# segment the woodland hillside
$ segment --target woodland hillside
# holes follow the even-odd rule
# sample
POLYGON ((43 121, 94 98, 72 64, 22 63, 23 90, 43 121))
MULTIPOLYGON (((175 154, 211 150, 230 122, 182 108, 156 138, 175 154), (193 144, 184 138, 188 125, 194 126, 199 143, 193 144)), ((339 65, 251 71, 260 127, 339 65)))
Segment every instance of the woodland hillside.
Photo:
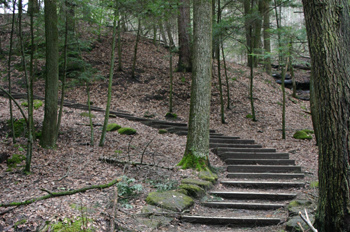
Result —
MULTIPOLYGON (((100 137, 104 116, 103 112, 92 112, 94 116, 93 120, 95 145, 90 146, 90 135, 89 118, 81 115, 86 112, 79 109, 64 107, 61 128, 56 149, 43 149, 35 140, 33 154, 31 175, 25 175, 21 172, 24 161, 11 168, 4 161, 0 165, 0 195, 1 203, 21 201, 44 195, 49 191, 56 192, 82 188, 86 186, 104 184, 124 175, 124 188, 119 186, 119 199, 116 216, 119 229, 125 231, 151 231, 137 216, 145 205, 145 198, 149 192, 159 188, 169 189, 177 185, 182 178, 196 175, 194 170, 182 170, 176 166, 183 156, 187 137, 174 134, 159 134, 157 129, 149 127, 141 123, 121 118, 110 118, 109 122, 136 129, 137 133, 133 136, 121 135, 116 132, 107 132, 105 146, 101 147, 97 145, 100 137), (144 162, 170 168, 166 169, 148 166, 126 165, 115 165, 99 161, 100 156, 118 157, 127 161, 138 162, 143 155, 144 162)), ((292 91, 287 88, 286 115, 286 139, 282 141, 282 93, 280 85, 259 66, 254 72, 254 93, 256 117, 257 122, 246 116, 251 113, 249 94, 249 68, 232 62, 227 62, 231 98, 230 109, 225 109, 226 124, 221 124, 220 111, 220 101, 217 75, 213 75, 210 120, 210 128, 229 136, 238 136, 245 139, 254 139, 265 147, 271 147, 284 152, 289 152, 306 175, 305 182, 309 184, 317 179, 317 149, 315 140, 297 140, 292 137, 297 130, 312 128, 309 102, 291 97, 292 91)), ((136 37, 134 33, 122 33, 122 46, 123 70, 118 72, 116 66, 113 78, 111 110, 125 111, 139 117, 150 116, 162 120, 169 120, 164 117, 169 110, 169 49, 160 44, 154 45, 151 39, 141 37, 137 55, 136 78, 131 78, 132 55, 136 37)), ((43 229, 50 231, 47 226, 70 221, 80 221, 85 230, 108 231, 113 204, 114 187, 101 190, 92 190, 69 196, 64 196, 36 202, 27 206, 20 206, 9 210, 4 208, 0 212, 0 231, 33 231, 43 229)), ((88 41, 89 50, 82 51, 83 60, 97 70, 100 78, 90 83, 91 102, 93 106, 104 108, 106 104, 110 53, 112 38, 109 27, 105 28, 100 40, 93 39, 93 35, 84 32, 85 25, 79 25, 77 29, 83 40, 88 41)), ((174 77, 174 87, 173 112, 177 114, 177 122, 187 122, 189 115, 191 73, 175 72, 174 77)), ((10 155, 17 154, 25 156, 25 137, 20 137, 13 145, 8 124, 10 116, 8 98, 0 97, 0 153, 10 155)), ((76 103, 87 104, 86 86, 76 78, 68 78, 65 100, 76 103)), ((228 228, 194 225, 178 222, 176 214, 172 222, 153 231, 232 231, 228 228)), ((25 94, 23 71, 12 70, 13 92, 25 94)), ((44 115, 43 106, 34 111, 34 122, 36 130, 40 130, 44 115)), ((34 82, 34 95, 44 97, 45 83, 41 77, 34 82)), ((219 168, 219 176, 225 175, 222 162, 211 151, 210 160, 212 165, 219 168)), ((303 193, 311 199, 317 195, 316 190, 307 186, 303 193)), ((297 70, 296 75, 300 78, 310 75, 309 71, 297 70)), ((0 85, 7 89, 7 79, 2 75, 0 85)), ((1 59, 0 64, 1 70, 6 70, 6 59, 1 59)), ((263 229, 267 231, 279 231, 283 226, 263 229)), ((16 108, 13 115, 17 119, 23 118, 16 108)), ((37 62, 39 73, 44 64, 42 59, 37 62)), ((21 58, 14 55, 14 59, 18 64, 21 58)), ((178 55, 174 55, 174 65, 178 55)), ((227 102, 226 94, 223 101, 227 102)), ((224 83, 225 93, 227 87, 224 83)))

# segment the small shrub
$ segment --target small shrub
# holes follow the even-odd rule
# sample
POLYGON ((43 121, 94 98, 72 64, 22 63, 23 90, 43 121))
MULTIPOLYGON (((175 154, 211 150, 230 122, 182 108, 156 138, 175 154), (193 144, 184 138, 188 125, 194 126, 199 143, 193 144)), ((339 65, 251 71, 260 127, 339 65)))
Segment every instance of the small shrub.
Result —
POLYGON ((133 207, 129 204, 128 203, 130 198, 137 196, 142 190, 143 189, 141 184, 133 184, 135 181, 135 179, 126 177, 127 176, 123 176, 123 181, 117 183, 118 191, 119 201, 123 206, 128 208, 132 208, 133 207))
POLYGON ((122 127, 121 126, 115 123, 110 123, 112 124, 108 124, 106 130, 109 131, 113 131, 118 130, 122 127))
MULTIPOLYGON (((44 103, 40 100, 34 100, 33 102, 33 106, 35 110, 39 109, 43 104, 44 103)), ((28 107, 28 102, 26 101, 24 102, 22 102, 21 105, 25 107, 28 107)))
POLYGON ((254 117, 250 114, 248 114, 247 113, 246 118, 248 118, 252 119, 254 117))
POLYGON ((124 127, 126 128, 122 128, 118 129, 118 133, 121 134, 129 135, 136 134, 136 130, 132 128, 124 127))

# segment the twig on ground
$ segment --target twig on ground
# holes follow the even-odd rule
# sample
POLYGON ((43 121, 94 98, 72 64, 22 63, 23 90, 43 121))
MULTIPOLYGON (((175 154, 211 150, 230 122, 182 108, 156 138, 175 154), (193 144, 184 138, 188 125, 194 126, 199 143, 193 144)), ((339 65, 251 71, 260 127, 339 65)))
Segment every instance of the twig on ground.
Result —
POLYGON ((69 174, 72 164, 74 152, 74 151, 73 149, 73 154, 72 154, 69 166, 67 171, 65 175, 59 179, 55 181, 60 181, 69 176, 69 174))
POLYGON ((155 137, 149 141, 146 145, 141 155, 140 163, 141 163, 142 165, 143 161, 144 154, 149 145, 151 144, 156 137, 155 137))
POLYGON ((313 227, 311 220, 310 220, 306 209, 304 209, 305 211, 305 217, 300 211, 299 214, 301 218, 309 227, 313 232, 318 232, 318 230, 317 229, 313 227))

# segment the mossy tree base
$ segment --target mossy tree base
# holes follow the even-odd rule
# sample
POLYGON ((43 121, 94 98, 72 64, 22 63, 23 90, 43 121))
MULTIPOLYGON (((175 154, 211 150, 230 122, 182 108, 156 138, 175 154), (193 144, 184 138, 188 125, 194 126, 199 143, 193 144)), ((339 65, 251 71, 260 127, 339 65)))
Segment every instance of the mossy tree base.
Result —
POLYGON ((206 171, 210 172, 208 157, 206 156, 203 157, 194 155, 192 152, 183 157, 181 161, 179 162, 177 166, 181 166, 183 170, 184 169, 194 169, 198 171, 206 171))

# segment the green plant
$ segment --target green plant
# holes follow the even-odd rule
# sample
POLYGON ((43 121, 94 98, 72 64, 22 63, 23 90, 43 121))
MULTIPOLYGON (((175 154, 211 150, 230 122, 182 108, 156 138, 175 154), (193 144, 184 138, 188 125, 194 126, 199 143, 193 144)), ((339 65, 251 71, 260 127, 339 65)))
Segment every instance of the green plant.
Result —
MULTIPOLYGON (((27 127, 26 122, 24 118, 20 118, 22 119, 15 120, 14 123, 14 127, 15 137, 19 137, 23 135, 25 135, 25 133, 27 129, 27 127)), ((7 124, 10 129, 12 127, 11 122, 11 120, 9 120, 8 119, 7 124)), ((10 134, 12 136, 13 136, 11 132, 10 134)))
POLYGON ((310 183, 310 188, 318 188, 319 186, 319 182, 318 181, 314 181, 310 183))
POLYGON ((284 105, 280 102, 275 103, 281 106, 282 106, 284 105))
POLYGON ((159 129, 158 133, 160 134, 164 134, 168 132, 166 129, 159 129))
MULTIPOLYGON (((44 103, 40 100, 34 100, 33 103, 34 110, 35 108, 36 110, 40 108, 43 104, 44 103)), ((21 105, 27 107, 28 107, 28 102, 26 101, 24 102, 22 102, 21 105)))
POLYGON ((174 180, 171 180, 168 179, 164 180, 149 180, 145 182, 149 182, 152 187, 157 189, 158 192, 162 192, 170 190, 173 190, 177 188, 178 184, 178 182, 174 180))
POLYGON ((141 184, 133 184, 135 181, 135 179, 126 177, 127 176, 123 176, 123 180, 121 182, 117 183, 118 190, 119 202, 125 207, 132 207, 129 203, 128 205, 128 200, 133 197, 134 197, 139 194, 142 190, 143 189, 141 184))
POLYGON ((184 83, 186 82, 186 80, 184 76, 181 77, 181 82, 184 83))
POLYGON ((14 228, 16 228, 16 230, 18 226, 26 223, 28 221, 26 219, 22 219, 18 221, 14 224, 14 228))
POLYGON ((247 113, 246 118, 250 118, 250 119, 254 117, 250 114, 248 114, 247 113))
POLYGON ((23 155, 17 154, 13 154, 12 157, 7 160, 7 166, 10 168, 16 168, 17 166, 17 164, 19 164, 23 161, 24 161, 26 157, 23 155))

